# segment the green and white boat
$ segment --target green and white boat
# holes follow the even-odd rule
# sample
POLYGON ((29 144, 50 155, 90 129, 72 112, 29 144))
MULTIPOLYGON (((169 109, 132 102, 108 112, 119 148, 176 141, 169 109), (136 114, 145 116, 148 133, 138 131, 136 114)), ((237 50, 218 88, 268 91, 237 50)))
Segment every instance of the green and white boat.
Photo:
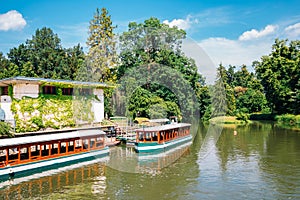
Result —
POLYGON ((136 130, 136 134, 135 151, 139 153, 160 153, 171 149, 183 144, 187 143, 191 143, 192 137, 190 131, 191 124, 187 123, 174 123, 172 124, 168 124, 157 126, 141 128, 136 130))

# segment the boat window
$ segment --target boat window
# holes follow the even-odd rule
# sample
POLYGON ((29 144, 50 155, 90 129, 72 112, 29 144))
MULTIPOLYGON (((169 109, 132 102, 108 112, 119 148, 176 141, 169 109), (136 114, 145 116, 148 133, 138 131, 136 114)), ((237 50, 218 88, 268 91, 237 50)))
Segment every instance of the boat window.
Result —
POLYGON ((83 149, 88 149, 89 147, 89 140, 88 139, 84 139, 83 142, 83 149))
POLYGON ((51 155, 55 155, 58 154, 58 145, 60 144, 56 143, 52 143, 54 144, 51 144, 51 155))
POLYGON ((28 147, 24 148, 20 148, 20 160, 25 160, 29 159, 29 147, 27 148, 28 147))
POLYGON ((95 148, 96 140, 93 138, 91 138, 90 141, 90 147, 91 149, 95 148))
POLYGON ((81 150, 82 146, 82 140, 75 140, 75 151, 77 151, 81 150))
POLYGON ((0 150, 0 167, 4 167, 6 165, 5 161, 6 163, 6 150, 0 150))
POLYGON ((74 141, 70 141, 68 145, 68 152, 73 152, 74 150, 74 141))
POLYGON ((9 163, 12 163, 17 162, 18 158, 18 149, 16 148, 11 148, 7 151, 9 151, 9 158, 8 156, 9 163))
POLYGON ((47 144, 45 145, 40 145, 42 152, 42 154, 40 155, 45 156, 49 156, 49 145, 47 144))
POLYGON ((61 142, 60 147, 60 153, 66 153, 67 151, 67 143, 65 142, 61 142))
POLYGON ((31 149, 30 148, 31 152, 31 159, 35 159, 39 157, 40 157, 40 145, 34 145, 30 147, 31 149))
POLYGON ((104 145, 104 141, 103 138, 99 137, 97 137, 96 140, 96 149, 98 147, 102 147, 104 145))

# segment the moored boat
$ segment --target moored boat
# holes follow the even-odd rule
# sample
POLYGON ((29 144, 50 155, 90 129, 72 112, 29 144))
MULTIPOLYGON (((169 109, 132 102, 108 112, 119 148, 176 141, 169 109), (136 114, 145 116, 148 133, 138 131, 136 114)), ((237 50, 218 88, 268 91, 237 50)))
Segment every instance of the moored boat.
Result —
POLYGON ((135 151, 139 153, 154 153, 166 151, 177 146, 187 143, 189 143, 192 141, 192 137, 190 133, 190 128, 191 124, 185 123, 175 123, 173 124, 168 124, 157 126, 141 128, 136 130, 136 134, 135 151))
POLYGON ((0 182, 12 178, 25 176, 34 173, 34 171, 58 167, 68 164, 73 164, 85 161, 108 156, 109 150, 105 143, 105 134, 103 131, 95 129, 88 130, 80 130, 68 132, 52 134, 48 134, 31 136, 12 138, 1 139, 0 146, 0 182))

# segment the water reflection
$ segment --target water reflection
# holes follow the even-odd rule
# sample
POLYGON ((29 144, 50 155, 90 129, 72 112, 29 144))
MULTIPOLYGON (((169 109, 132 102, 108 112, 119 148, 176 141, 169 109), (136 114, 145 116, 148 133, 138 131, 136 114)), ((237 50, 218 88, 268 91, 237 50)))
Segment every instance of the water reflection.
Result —
POLYGON ((0 199, 192 199, 300 199, 300 132, 280 128, 272 123, 257 123, 246 125, 247 126, 226 125, 218 139, 211 137, 207 144, 207 156, 201 157, 201 149, 206 150, 202 145, 206 137, 208 127, 202 125, 194 138, 193 144, 185 150, 165 157, 157 157, 139 158, 131 149, 121 148, 113 149, 112 154, 116 159, 109 160, 107 165, 99 163, 93 164, 25 182, 0 189, 0 199), (237 130, 237 136, 232 132, 237 130), (125 172, 123 166, 127 166, 125 172))
POLYGON ((188 154, 191 145, 191 141, 187 143, 177 147, 161 153, 141 153, 137 154, 134 150, 134 148, 122 147, 114 147, 110 149, 110 158, 107 164, 109 167, 117 170, 122 172, 131 173, 147 173, 151 175, 154 175, 161 172, 162 169, 167 167, 172 164, 177 160, 184 155, 188 154))
MULTIPOLYGON (((68 166, 71 167, 67 170, 60 169, 60 173, 52 173, 52 175, 44 176, 38 174, 34 176, 27 177, 27 181, 23 181, 17 184, 8 185, 0 190, 0 199, 10 200, 13 199, 30 199, 39 198, 51 194, 55 198, 64 194, 68 197, 72 196, 72 194, 75 196, 79 195, 80 197, 80 192, 76 193, 75 194, 73 190, 71 194, 67 192, 66 188, 71 188, 75 186, 87 183, 90 178, 94 180, 99 179, 99 177, 103 177, 103 173, 105 165, 103 164, 91 164, 91 161, 87 166, 83 165, 78 165, 68 166)), ((93 194, 101 193, 106 188, 104 187, 100 188, 99 185, 105 185, 105 181, 100 183, 98 180, 96 188, 91 186, 93 190, 93 194)), ((94 161, 99 162, 99 159, 94 161)), ((84 191, 81 192, 85 193, 84 191)))

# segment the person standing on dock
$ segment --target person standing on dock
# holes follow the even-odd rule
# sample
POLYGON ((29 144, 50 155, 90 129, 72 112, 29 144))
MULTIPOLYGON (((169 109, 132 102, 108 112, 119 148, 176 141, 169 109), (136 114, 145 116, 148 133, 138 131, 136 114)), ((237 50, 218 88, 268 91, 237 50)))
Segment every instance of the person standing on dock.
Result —
POLYGON ((5 121, 5 116, 6 118, 5 113, 5 112, 1 107, 0 105, 0 121, 3 122, 5 121))

